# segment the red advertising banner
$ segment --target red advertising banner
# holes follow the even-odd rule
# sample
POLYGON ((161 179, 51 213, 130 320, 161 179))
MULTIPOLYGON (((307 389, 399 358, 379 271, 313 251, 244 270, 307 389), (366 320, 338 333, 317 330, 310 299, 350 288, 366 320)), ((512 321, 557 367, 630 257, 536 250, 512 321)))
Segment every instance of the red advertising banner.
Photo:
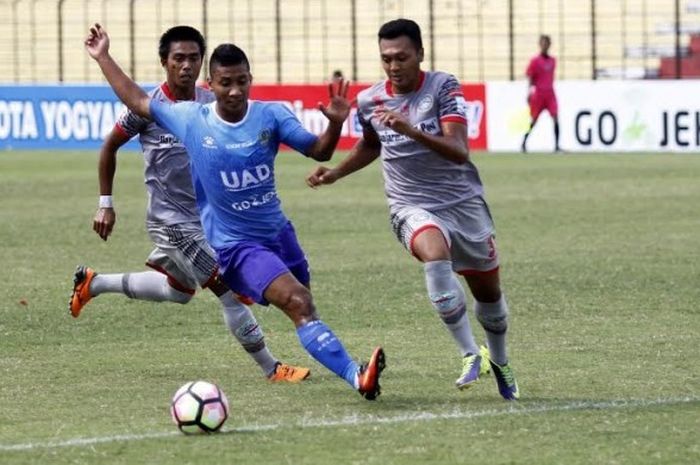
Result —
MULTIPOLYGON (((328 121, 318 109, 319 102, 328 103, 328 90, 327 85, 256 85, 252 86, 250 98, 258 100, 275 101, 281 101, 287 103, 306 129, 315 134, 321 134, 328 121)), ((487 146, 485 88, 484 84, 464 84, 463 88, 467 106, 467 118, 469 122, 469 131, 470 149, 485 150, 487 146)), ((356 108, 352 112, 345 124, 339 144, 340 149, 350 149, 363 132, 356 116, 356 108)), ((350 85, 349 97, 353 98, 369 85, 350 85)))

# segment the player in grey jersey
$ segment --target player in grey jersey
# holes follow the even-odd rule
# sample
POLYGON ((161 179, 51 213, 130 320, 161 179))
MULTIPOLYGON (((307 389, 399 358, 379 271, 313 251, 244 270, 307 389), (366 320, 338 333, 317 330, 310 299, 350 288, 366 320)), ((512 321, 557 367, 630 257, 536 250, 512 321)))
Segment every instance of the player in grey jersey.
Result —
POLYGON ((498 258, 495 246, 493 222, 483 195, 483 187, 477 170, 470 160, 468 148, 466 106, 461 86, 453 76, 442 72, 424 72, 419 68, 424 55, 420 28, 413 20, 399 19, 383 24, 378 35, 382 63, 387 79, 358 94, 358 115, 364 134, 346 159, 334 168, 318 167, 308 176, 307 183, 312 187, 329 184, 366 166, 380 156, 393 229, 401 243, 423 264, 429 299, 454 339, 463 357, 463 370, 455 385, 461 389, 470 387, 492 368, 501 394, 507 400, 519 399, 519 391, 506 352, 507 305, 500 287, 498 258), (466 310, 466 295, 454 272, 464 276, 475 300, 475 314, 485 331, 489 349, 479 348, 474 339, 466 310))
MULTIPOLYGON (((111 197, 116 164, 116 151, 138 133, 145 161, 145 182, 148 193, 147 228, 155 247, 145 263, 155 271, 109 274, 97 274, 91 268, 79 266, 74 277, 74 286, 70 304, 71 315, 78 317, 83 307, 92 298, 103 293, 121 293, 131 298, 152 301, 167 301, 185 304, 190 301, 198 285, 215 293, 221 302, 226 323, 231 332, 271 381, 297 382, 307 378, 310 372, 307 368, 290 366, 279 362, 270 352, 265 343, 263 332, 251 311, 219 278, 215 256, 205 239, 199 217, 189 167, 189 158, 182 143, 155 123, 127 110, 120 118, 102 146, 99 165, 100 203, 92 227, 105 242, 111 233, 116 219, 111 197)), ((213 93, 195 86, 205 51, 205 41, 199 31, 187 26, 177 26, 165 32, 160 39, 159 50, 162 65, 166 71, 168 80, 151 92, 151 96, 172 101, 189 100, 206 103, 214 100, 213 93)))

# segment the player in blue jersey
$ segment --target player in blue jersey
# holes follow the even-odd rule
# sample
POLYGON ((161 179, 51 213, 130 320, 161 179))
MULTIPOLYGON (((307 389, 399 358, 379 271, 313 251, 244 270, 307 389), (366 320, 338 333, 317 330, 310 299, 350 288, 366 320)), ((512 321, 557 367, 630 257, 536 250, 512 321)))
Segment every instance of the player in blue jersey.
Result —
POLYGON ((309 289, 310 279, 306 258, 298 242, 292 225, 282 212, 274 181, 274 160, 280 144, 284 143, 305 155, 319 161, 329 160, 339 140, 342 125, 350 110, 350 102, 346 99, 348 84, 329 85, 330 105, 318 107, 329 120, 327 129, 318 137, 305 130, 291 111, 281 104, 248 100, 252 77, 246 54, 233 44, 223 44, 215 49, 210 59, 210 85, 217 101, 206 105, 195 102, 172 102, 151 98, 124 73, 109 54, 109 39, 105 31, 97 24, 91 28, 85 43, 89 55, 96 60, 110 85, 128 108, 138 115, 152 119, 179 139, 187 149, 198 209, 207 239, 216 253, 221 275, 231 289, 264 305, 271 303, 281 309, 294 323, 300 342, 310 355, 327 368, 345 380, 368 400, 374 400, 380 393, 379 377, 385 366, 384 352, 380 346, 375 349, 368 363, 360 366, 352 360, 337 337, 318 317, 309 289))
MULTIPOLYGON (((214 252, 206 242, 195 202, 194 190, 189 172, 189 158, 183 145, 178 139, 153 121, 140 116, 127 109, 120 117, 101 148, 99 163, 100 204, 94 218, 93 229, 103 240, 107 241, 116 222, 116 213, 112 200, 113 182, 117 164, 117 150, 138 134, 144 160, 144 175, 148 198, 146 221, 148 233, 155 246, 146 263, 153 271, 118 273, 98 273, 88 266, 79 266, 74 276, 74 284, 70 302, 70 314, 77 319, 87 303, 98 296, 107 293, 123 294, 133 299, 184 304, 190 302, 198 286, 212 291, 220 301, 225 321, 231 333, 272 382, 298 382, 310 376, 308 368, 289 365, 281 362, 273 355, 267 346, 263 332, 251 310, 232 293, 220 278, 214 252)), ((160 39, 158 49, 161 63, 166 73, 166 81, 151 91, 150 95, 176 101, 191 100, 206 104, 215 100, 212 93, 196 86, 206 48, 205 40, 199 31, 189 26, 176 26, 165 32, 160 39)))

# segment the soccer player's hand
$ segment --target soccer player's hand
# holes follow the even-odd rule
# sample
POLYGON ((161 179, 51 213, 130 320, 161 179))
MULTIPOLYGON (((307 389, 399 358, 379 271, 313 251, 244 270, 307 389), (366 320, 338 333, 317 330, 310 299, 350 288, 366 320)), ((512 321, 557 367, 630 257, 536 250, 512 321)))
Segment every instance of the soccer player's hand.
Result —
POLYGON ((97 60, 109 54, 109 37, 106 32, 101 26, 102 25, 96 23, 90 30, 89 34, 85 40, 85 46, 88 53, 93 59, 97 60))
POLYGON ((375 110, 374 115, 380 123, 398 133, 406 135, 410 137, 415 130, 406 117, 402 113, 387 110, 382 107, 375 110))
POLYGON ((328 84, 329 96, 329 102, 327 106, 321 103, 317 104, 319 109, 331 122, 338 123, 343 123, 348 116, 352 105, 352 103, 347 97, 349 86, 349 82, 342 79, 336 82, 332 82, 328 84))
POLYGON ((95 215, 93 223, 93 230, 106 242, 111 233, 116 221, 116 214, 114 208, 99 208, 95 215))
POLYGON ((322 166, 318 166, 307 176, 306 181, 307 185, 312 188, 315 188, 321 185, 334 183, 338 179, 334 171, 328 167, 322 166))

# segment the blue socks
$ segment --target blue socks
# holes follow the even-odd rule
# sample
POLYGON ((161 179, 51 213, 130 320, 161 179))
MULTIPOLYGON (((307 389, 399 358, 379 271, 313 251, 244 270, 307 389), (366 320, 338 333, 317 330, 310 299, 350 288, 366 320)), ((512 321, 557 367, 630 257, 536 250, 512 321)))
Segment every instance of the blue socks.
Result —
POLYGON ((340 341, 331 330, 321 320, 316 320, 297 328, 297 334, 301 344, 312 357, 328 369, 349 383, 353 388, 357 389, 357 382, 356 378, 359 368, 358 364, 352 360, 340 341))

